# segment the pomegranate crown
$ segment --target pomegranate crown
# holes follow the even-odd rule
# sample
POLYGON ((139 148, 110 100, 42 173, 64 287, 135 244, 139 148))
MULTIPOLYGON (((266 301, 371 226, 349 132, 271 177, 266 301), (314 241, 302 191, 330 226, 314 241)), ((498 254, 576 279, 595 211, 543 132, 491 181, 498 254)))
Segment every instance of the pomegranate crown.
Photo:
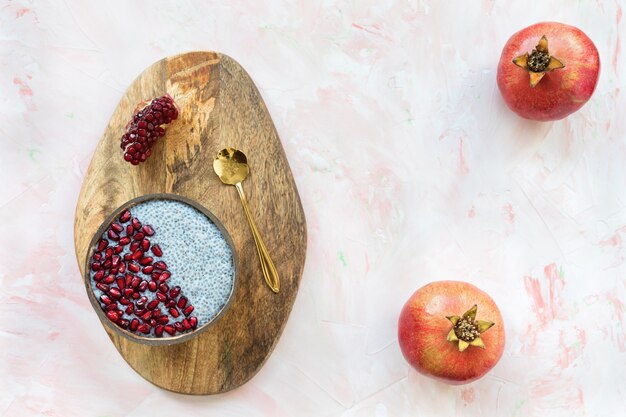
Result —
POLYGON ((549 54, 548 45, 548 41, 545 35, 543 35, 535 48, 530 54, 527 52, 513 59, 513 63, 528 72, 530 77, 530 86, 533 88, 539 83, 546 73, 556 69, 564 68, 566 66, 559 59, 549 54))
POLYGON ((453 326, 447 336, 447 340, 454 343, 458 343, 458 348, 461 352, 468 348, 470 345, 481 348, 485 348, 484 342, 481 338, 481 334, 485 332, 495 324, 492 322, 481 320, 476 320, 477 305, 475 305, 464 313, 461 317, 457 316, 447 316, 447 319, 451 322, 453 326))

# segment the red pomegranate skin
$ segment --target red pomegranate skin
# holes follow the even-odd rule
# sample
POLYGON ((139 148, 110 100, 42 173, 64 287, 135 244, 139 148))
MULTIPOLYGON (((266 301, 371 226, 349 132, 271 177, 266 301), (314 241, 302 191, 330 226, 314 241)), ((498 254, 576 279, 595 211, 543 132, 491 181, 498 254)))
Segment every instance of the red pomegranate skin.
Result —
POLYGON ((500 58, 497 73, 497 83, 503 98, 509 108, 523 118, 541 121, 550 121, 562 119, 581 108, 591 97, 597 85, 600 69, 600 60, 597 48, 589 37, 576 27, 556 22, 544 22, 532 25, 512 35, 505 45, 500 58), (548 72, 534 88, 530 86, 528 72, 512 63, 513 59, 534 49, 544 34, 548 40, 548 48, 550 55, 559 59, 566 67, 548 72))
POLYGON ((417 290, 404 305, 399 318, 398 329, 398 339, 402 353, 411 366, 422 374, 453 385, 469 383, 481 377, 494 367, 502 356, 505 344, 505 333, 502 317, 496 304, 486 293, 469 283, 457 281, 437 281, 429 284, 417 290), (445 317, 454 315, 461 316, 475 304, 478 306, 476 319, 494 322, 493 326, 481 335, 486 349, 470 346, 460 353, 457 343, 447 341, 447 336, 452 328, 452 323, 445 317))

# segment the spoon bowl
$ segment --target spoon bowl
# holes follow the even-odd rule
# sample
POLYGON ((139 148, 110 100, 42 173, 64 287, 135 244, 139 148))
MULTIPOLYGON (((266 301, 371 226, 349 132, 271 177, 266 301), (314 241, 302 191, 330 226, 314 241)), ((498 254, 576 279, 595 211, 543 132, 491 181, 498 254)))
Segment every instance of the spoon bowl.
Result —
POLYGON ((247 159, 244 153, 234 148, 227 148, 219 151, 213 163, 214 170, 215 172, 223 183, 229 185, 235 185, 242 182, 248 176, 249 170, 247 163, 247 159))

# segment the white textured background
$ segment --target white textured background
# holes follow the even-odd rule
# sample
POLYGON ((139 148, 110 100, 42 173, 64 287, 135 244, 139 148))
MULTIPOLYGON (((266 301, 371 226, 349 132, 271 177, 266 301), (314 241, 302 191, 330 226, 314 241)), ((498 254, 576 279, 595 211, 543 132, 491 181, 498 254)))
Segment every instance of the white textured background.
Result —
POLYGON ((626 141, 626 57, 619 44, 625 29, 620 1, 293 1, 2 1, 0 12, 0 415, 10 417, 47 416, 77 417, 204 416, 593 416, 624 415, 626 360, 626 141), (232 55, 251 74, 267 103, 287 153, 307 215, 309 234, 308 257, 300 291, 285 331, 268 363, 252 381, 227 395, 188 398, 153 387, 130 369, 109 341, 85 295, 73 252, 73 215, 79 189, 94 148, 125 88, 145 67, 169 54, 209 48, 232 55), (506 322, 508 341, 502 361, 482 381, 454 388, 425 378, 408 369, 396 342, 396 322, 401 306, 414 290, 433 279, 465 279, 488 291, 500 306, 506 322), (504 42, 518 29, 548 19, 580 26, 596 43, 603 65, 599 85, 591 101, 573 116, 553 124, 524 121, 506 109, 495 84, 496 65, 504 42))

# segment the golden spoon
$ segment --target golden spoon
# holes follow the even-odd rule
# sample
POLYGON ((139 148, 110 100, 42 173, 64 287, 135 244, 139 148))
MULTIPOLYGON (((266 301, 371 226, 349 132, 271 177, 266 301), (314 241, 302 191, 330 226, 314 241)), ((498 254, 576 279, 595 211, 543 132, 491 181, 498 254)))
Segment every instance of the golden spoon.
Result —
POLYGON ((240 151, 233 148, 227 148, 219 151, 213 163, 213 167, 215 172, 223 183, 229 185, 234 185, 238 192, 255 242, 265 280, 268 285, 273 292, 278 293, 280 286, 278 274, 252 217, 242 185, 243 180, 247 177, 249 170, 245 154, 240 151))

